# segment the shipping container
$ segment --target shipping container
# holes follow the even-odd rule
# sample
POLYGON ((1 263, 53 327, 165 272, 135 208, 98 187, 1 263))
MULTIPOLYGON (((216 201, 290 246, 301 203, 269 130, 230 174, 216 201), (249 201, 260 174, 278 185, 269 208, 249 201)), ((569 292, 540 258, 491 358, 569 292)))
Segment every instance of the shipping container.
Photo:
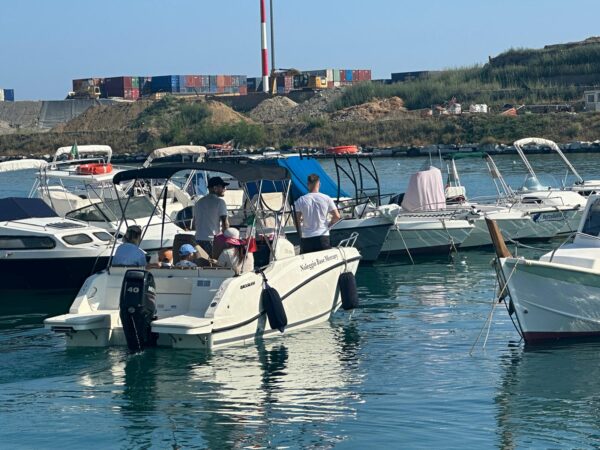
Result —
POLYGON ((340 70, 340 82, 346 82, 346 70, 340 70))
POLYGON ((247 86, 244 85, 239 87, 239 91, 240 95, 247 95, 248 91, 247 86))
POLYGON ((338 69, 333 69, 333 80, 329 80, 328 78, 328 81, 339 82, 340 80, 340 70, 338 69))
POLYGON ((164 76, 158 76, 152 77, 151 86, 151 90, 153 93, 162 92, 174 93, 179 91, 179 77, 176 75, 166 75, 164 76))
POLYGON ((351 70, 345 70, 345 81, 348 82, 352 82, 353 80, 353 71, 351 70))
POLYGON ((359 70, 352 70, 352 78, 351 78, 353 82, 358 82, 362 81, 361 78, 361 74, 359 70))
POLYGON ((4 89, 0 89, 0 102, 6 101, 5 100, 4 93, 4 89))

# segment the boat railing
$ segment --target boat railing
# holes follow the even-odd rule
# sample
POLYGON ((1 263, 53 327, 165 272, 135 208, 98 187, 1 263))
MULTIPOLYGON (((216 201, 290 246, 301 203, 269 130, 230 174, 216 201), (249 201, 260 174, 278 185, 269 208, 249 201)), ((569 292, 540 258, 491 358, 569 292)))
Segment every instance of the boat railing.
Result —
POLYGON ((350 236, 347 238, 340 241, 337 246, 338 248, 341 247, 345 248, 350 247, 354 247, 354 246, 359 235, 359 233, 357 232, 352 232, 350 236))

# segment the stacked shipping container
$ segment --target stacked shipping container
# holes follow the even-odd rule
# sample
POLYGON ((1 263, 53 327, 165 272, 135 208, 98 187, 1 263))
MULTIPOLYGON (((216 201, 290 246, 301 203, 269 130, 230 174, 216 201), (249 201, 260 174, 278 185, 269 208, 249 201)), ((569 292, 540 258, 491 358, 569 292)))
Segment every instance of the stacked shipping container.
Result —
POLYGON ((0 101, 7 101, 14 102, 14 90, 12 89, 0 89, 0 101))
MULTIPOLYGON (((106 78, 90 78, 73 80, 73 92, 86 92, 91 87, 100 87, 102 97, 119 97, 131 100, 135 100, 142 96, 155 93, 194 94, 232 94, 245 95, 249 92, 262 92, 262 77, 248 78, 244 75, 165 75, 149 77, 138 77, 126 76, 106 78)), ((298 75, 279 74, 275 79, 276 93, 285 94, 295 89, 321 89, 353 84, 371 80, 371 70, 327 69, 302 72, 298 75)))

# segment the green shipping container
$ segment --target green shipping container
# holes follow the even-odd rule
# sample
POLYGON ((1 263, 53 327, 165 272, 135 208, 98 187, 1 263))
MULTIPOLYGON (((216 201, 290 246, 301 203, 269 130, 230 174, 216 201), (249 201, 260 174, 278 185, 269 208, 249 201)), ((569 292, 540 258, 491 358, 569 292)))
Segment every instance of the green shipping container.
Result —
POLYGON ((340 81, 340 70, 338 69, 333 69, 333 80, 331 81, 338 82, 340 81))

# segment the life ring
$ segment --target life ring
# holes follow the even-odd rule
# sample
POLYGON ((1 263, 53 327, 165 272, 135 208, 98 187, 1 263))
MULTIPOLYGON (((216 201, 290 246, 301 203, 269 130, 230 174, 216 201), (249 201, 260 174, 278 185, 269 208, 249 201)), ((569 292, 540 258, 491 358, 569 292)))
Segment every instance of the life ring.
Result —
POLYGON ((92 163, 88 164, 83 164, 78 166, 77 171, 78 174, 93 175, 104 174, 112 172, 112 165, 109 163, 92 163))
POLYGON ((331 154, 339 155, 348 154, 357 154, 358 152, 358 147, 355 145, 344 145, 346 146, 341 146, 331 147, 326 150, 326 153, 331 154))

